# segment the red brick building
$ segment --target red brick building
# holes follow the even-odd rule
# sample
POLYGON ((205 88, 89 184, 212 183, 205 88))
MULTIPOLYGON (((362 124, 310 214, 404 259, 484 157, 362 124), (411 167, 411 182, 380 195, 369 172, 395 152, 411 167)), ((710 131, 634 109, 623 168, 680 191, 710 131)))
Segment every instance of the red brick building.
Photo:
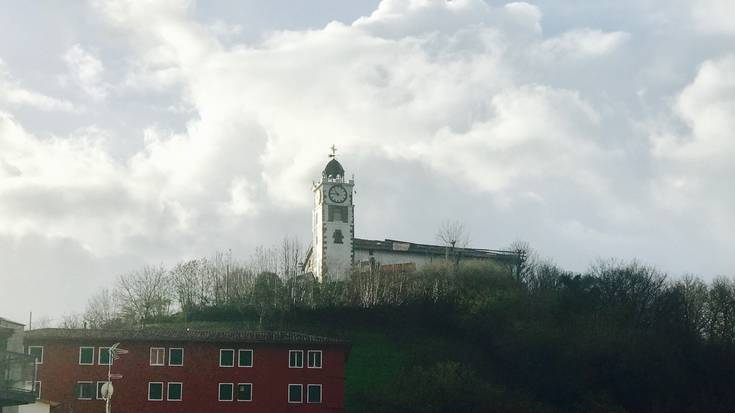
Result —
POLYGON ((27 351, 38 359, 38 384, 41 398, 63 403, 55 412, 62 413, 103 413, 105 402, 100 394, 100 388, 107 379, 109 358, 107 349, 116 343, 130 352, 113 361, 111 373, 123 375, 121 379, 113 379, 112 412, 117 413, 146 413, 309 412, 344 412, 345 367, 349 351, 349 344, 340 340, 294 333, 145 330, 40 329, 26 332, 25 341, 27 351))

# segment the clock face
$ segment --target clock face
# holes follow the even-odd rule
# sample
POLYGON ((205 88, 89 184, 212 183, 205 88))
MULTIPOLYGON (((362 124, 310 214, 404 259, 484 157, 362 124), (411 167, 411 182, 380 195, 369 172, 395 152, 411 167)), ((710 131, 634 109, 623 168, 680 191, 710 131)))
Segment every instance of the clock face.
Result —
POLYGON ((342 203, 346 201, 348 196, 348 192, 344 186, 340 185, 335 185, 330 188, 328 192, 328 196, 331 201, 337 203, 342 203))

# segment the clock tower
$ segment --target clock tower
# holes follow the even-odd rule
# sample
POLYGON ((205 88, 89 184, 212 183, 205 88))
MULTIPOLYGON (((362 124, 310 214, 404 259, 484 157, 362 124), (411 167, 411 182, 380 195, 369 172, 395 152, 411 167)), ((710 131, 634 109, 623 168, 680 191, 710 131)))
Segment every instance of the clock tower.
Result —
POLYGON ((332 146, 331 159, 323 170, 321 180, 313 184, 314 202, 312 229, 312 271, 317 279, 322 280, 326 278, 335 280, 344 279, 348 276, 354 261, 354 209, 353 198, 354 178, 348 181, 344 179, 345 172, 342 166, 336 159, 336 148, 332 146))

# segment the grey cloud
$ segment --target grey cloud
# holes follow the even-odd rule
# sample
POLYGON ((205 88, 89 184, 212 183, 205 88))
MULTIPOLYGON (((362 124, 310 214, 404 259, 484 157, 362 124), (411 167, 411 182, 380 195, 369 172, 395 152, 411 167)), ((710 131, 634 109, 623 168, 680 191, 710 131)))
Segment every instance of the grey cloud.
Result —
MULTIPOLYGON (((59 57, 79 42, 105 69, 89 72, 91 97, 97 85, 107 94, 80 119, 56 119, 34 112, 0 118, 0 191, 6 218, 0 217, 0 231, 12 251, 14 273, 47 272, 53 282, 77 283, 76 273, 108 283, 115 275, 144 262, 156 264, 231 248, 235 256, 246 257, 254 245, 275 243, 287 234, 310 238, 310 181, 318 176, 328 146, 336 142, 342 163, 357 179, 357 236, 433 242, 435 228, 443 219, 463 219, 472 230, 472 245, 498 249, 521 237, 566 267, 580 271, 597 256, 639 257, 672 272, 693 271, 708 277, 731 269, 733 195, 726 187, 735 150, 725 132, 732 129, 732 44, 697 31, 687 2, 602 2, 571 6, 556 2, 502 4, 475 0, 436 1, 384 0, 374 12, 333 22, 324 14, 279 27, 265 20, 258 35, 221 7, 241 8, 240 3, 138 2, 96 0, 87 12, 102 17, 105 25, 93 41, 69 41, 55 53, 59 57), (44 246, 43 261, 60 269, 24 267, 34 241, 44 246), (227 24, 214 31, 211 25, 219 20, 227 24), (245 33, 225 29, 241 25, 245 33)), ((92 286, 82 291, 60 290, 69 301, 84 301, 92 286)))

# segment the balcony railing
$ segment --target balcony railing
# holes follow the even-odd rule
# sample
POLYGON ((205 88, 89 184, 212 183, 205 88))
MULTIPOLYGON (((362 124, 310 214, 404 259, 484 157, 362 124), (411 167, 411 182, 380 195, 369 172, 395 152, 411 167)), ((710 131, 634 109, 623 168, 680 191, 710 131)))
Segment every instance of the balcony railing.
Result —
POLYGON ((33 403, 37 397, 34 388, 36 370, 34 357, 29 355, 18 353, 4 351, 0 351, 0 407, 27 404, 33 403))

